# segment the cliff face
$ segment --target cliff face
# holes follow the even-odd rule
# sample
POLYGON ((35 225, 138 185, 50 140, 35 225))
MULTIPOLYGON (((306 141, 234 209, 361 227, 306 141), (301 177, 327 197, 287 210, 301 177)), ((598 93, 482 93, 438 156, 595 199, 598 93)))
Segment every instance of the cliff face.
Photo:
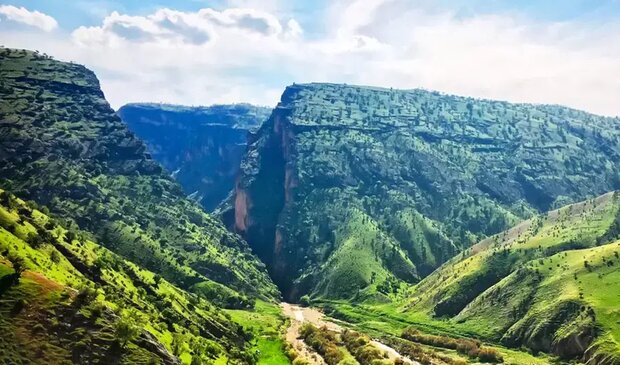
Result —
POLYGON ((244 104, 228 105, 218 105, 207 107, 188 107, 154 104, 129 104, 119 108, 118 115, 139 138, 145 141, 148 150, 155 160, 161 163, 181 185, 185 193, 198 202, 208 211, 212 211, 230 192, 234 187, 235 178, 238 173, 241 158, 246 149, 249 131, 258 128, 262 122, 268 118, 271 109, 244 104))
POLYGON ((251 143, 236 184, 234 225, 268 266, 275 281, 292 300, 305 293, 326 297, 389 297, 403 282, 415 282, 479 238, 498 232, 537 212, 620 187, 620 180, 616 166, 620 160, 620 121, 560 107, 527 105, 465 98, 418 90, 404 91, 326 84, 310 84, 290 86, 268 121, 259 130, 251 143))

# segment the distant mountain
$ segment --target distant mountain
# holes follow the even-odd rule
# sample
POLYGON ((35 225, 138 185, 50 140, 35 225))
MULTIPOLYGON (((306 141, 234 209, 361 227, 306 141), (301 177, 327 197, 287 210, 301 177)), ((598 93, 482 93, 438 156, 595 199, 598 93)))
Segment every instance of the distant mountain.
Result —
POLYGON ((421 90, 408 91, 329 84, 306 84, 287 87, 275 111, 253 138, 236 184, 233 211, 223 215, 229 225, 244 237, 267 265, 274 279, 290 300, 307 293, 317 298, 364 298, 385 296, 405 282, 415 283, 455 255, 482 238, 501 231, 540 212, 620 188, 620 119, 602 117, 559 106, 519 104, 454 96, 421 90))
POLYGON ((421 282, 407 295, 410 299, 405 307, 405 312, 420 312, 437 317, 447 318, 461 328, 465 328, 482 336, 512 347, 525 346, 533 350, 553 353, 565 359, 582 358, 589 364, 620 364, 620 313, 618 309, 620 298, 620 193, 616 192, 561 208, 523 222, 513 228, 481 241, 451 260, 421 282))
POLYGON ((256 129, 270 116, 271 108, 253 106, 248 104, 220 105, 205 107, 189 107, 159 104, 129 104, 119 108, 118 115, 139 138, 145 141, 148 150, 154 158, 166 168, 182 186, 186 194, 203 205, 207 211, 212 211, 232 191, 242 156, 246 149, 249 131, 256 129))

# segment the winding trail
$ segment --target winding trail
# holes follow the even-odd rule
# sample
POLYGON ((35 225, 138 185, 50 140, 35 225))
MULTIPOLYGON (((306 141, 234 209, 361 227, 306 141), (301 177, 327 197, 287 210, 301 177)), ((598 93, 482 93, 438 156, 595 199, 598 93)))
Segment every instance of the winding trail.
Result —
MULTIPOLYGON (((286 334, 286 341, 290 343, 301 355, 305 357, 315 365, 327 365, 322 357, 312 349, 304 343, 299 334, 300 327, 304 322, 308 322, 317 327, 325 326, 330 330, 338 333, 342 331, 342 327, 335 323, 326 319, 323 313, 314 308, 302 307, 284 302, 280 304, 284 314, 289 318, 291 323, 286 334)), ((405 363, 413 365, 420 365, 420 363, 399 354, 395 349, 373 339, 371 343, 380 349, 386 352, 392 362, 398 358, 402 358, 405 363)))

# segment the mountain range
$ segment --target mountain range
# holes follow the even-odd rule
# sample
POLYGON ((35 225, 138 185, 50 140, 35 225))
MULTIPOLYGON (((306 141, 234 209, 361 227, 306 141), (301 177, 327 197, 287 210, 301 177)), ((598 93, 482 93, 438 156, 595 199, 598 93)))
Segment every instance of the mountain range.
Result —
POLYGON ((106 101, 95 74, 81 65, 61 62, 32 51, 2 48, 0 52, 0 321, 0 362, 20 364, 206 364, 381 365, 409 363, 458 365, 481 363, 534 364, 578 362, 597 365, 620 364, 620 193, 620 120, 559 106, 512 103, 455 96, 424 90, 403 90, 325 83, 297 84, 287 87, 274 110, 243 104, 196 107, 145 103, 129 104, 114 112, 106 101), (279 309, 281 299, 321 309, 342 331, 319 318, 317 327, 304 324, 304 310, 279 309))

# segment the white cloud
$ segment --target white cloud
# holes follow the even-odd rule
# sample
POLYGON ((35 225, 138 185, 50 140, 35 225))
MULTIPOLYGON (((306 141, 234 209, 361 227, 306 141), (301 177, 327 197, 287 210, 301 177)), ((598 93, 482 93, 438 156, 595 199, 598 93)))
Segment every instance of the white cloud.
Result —
POLYGON ((30 11, 23 7, 17 7, 10 5, 0 5, 0 14, 9 20, 35 27, 47 32, 54 30, 58 25, 57 21, 52 17, 48 15, 35 10, 36 11, 30 11))
POLYGON ((278 1, 272 1, 269 8, 259 8, 258 1, 239 1, 239 6, 255 6, 220 10, 205 9, 189 13, 162 8, 148 15, 136 16, 113 12, 96 27, 82 27, 73 31, 69 39, 54 35, 53 40, 24 34, 0 34, 0 41, 8 46, 35 48, 63 59, 83 63, 97 72, 107 97, 115 107, 131 101, 145 101, 199 104, 245 101, 274 106, 285 86, 294 82, 342 82, 402 88, 420 87, 458 94, 522 102, 557 103, 608 115, 620 115, 620 27, 618 23, 594 24, 575 22, 554 23, 534 21, 515 14, 473 15, 464 16, 440 9, 413 5, 411 0, 335 0, 320 18, 302 22, 274 9, 278 1))
POLYGON ((277 18, 269 13, 252 9, 235 8, 218 11, 208 8, 202 9, 196 12, 182 12, 164 8, 146 16, 130 16, 114 12, 104 18, 101 26, 89 27, 81 27, 73 32, 73 37, 80 45, 87 46, 118 45, 123 42, 138 43, 171 44, 179 46, 207 44, 221 33, 242 33, 246 36, 276 37, 285 35, 292 36, 299 36, 302 31, 298 23, 292 19, 288 21, 286 30, 277 18))

